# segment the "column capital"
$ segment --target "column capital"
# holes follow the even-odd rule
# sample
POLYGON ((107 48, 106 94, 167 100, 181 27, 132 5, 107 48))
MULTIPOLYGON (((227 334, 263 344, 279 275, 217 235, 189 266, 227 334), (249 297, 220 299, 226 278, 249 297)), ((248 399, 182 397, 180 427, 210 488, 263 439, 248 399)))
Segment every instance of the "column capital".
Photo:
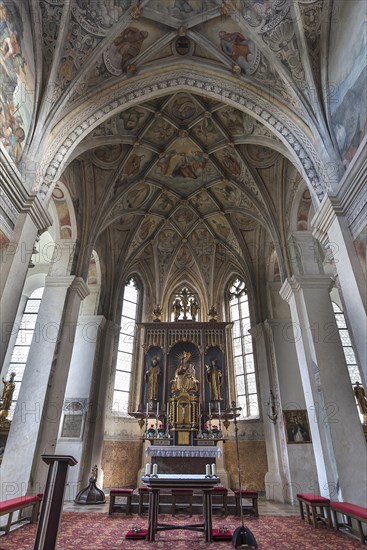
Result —
POLYGON ((37 196, 29 196, 25 201, 20 211, 29 215, 35 225, 42 234, 45 230, 52 225, 53 221, 51 217, 47 211, 42 203, 37 196))
POLYGON ((66 288, 70 287, 75 278, 74 276, 46 276, 45 281, 45 287, 66 287, 66 288))
POLYGON ((70 290, 74 291, 79 296, 82 301, 85 297, 89 295, 90 292, 88 286, 82 277, 75 277, 70 287, 70 290))
POLYGON ((291 297, 294 293, 298 293, 302 289, 325 289, 330 290, 334 284, 334 280, 330 276, 324 275, 314 275, 309 277, 297 276, 298 277, 293 276, 285 280, 279 292, 282 298, 289 303, 291 297))
POLYGON ((337 216, 344 215, 344 211, 335 197, 331 197, 325 196, 318 211, 313 218, 311 224, 313 227, 312 235, 323 245, 327 244, 328 240, 328 233, 337 216))

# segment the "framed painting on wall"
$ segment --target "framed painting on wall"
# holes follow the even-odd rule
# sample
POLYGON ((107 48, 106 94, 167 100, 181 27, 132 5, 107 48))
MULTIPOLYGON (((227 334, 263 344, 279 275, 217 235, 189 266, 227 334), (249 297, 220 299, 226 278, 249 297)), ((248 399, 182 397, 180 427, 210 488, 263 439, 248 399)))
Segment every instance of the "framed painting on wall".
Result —
POLYGON ((305 443, 312 443, 310 429, 308 419, 307 410, 286 410, 288 411, 283 411, 285 428, 287 441, 288 444, 305 443))

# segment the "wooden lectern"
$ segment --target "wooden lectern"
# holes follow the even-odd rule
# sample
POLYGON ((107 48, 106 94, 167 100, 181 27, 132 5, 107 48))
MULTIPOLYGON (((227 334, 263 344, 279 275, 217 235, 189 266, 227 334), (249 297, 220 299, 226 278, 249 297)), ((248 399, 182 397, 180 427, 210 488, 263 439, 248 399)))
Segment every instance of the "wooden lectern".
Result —
POLYGON ((65 455, 41 455, 42 460, 49 465, 49 469, 41 510, 36 536, 35 542, 33 550, 55 550, 64 497, 65 484, 68 467, 78 464, 74 457, 65 455))

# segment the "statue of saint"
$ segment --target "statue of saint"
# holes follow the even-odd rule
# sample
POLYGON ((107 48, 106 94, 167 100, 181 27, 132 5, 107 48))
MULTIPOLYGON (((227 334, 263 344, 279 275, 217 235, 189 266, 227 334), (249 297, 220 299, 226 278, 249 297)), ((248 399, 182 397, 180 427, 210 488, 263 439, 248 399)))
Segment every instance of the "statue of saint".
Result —
POLYGON ((159 356, 153 356, 151 365, 146 372, 145 378, 148 386, 147 397, 148 401, 152 401, 157 400, 158 396, 158 380, 160 375, 159 356))
POLYGON ((15 376, 15 372, 12 372, 8 381, 3 378, 2 379, 3 384, 3 388, 0 409, 0 416, 4 417, 6 418, 9 410, 11 406, 13 394, 15 389, 15 384, 14 380, 15 376))
POLYGON ((214 357, 211 361, 210 365, 206 365, 206 378, 209 384, 210 394, 210 401, 217 401, 222 400, 220 393, 220 388, 222 384, 222 374, 221 370, 217 366, 217 361, 214 357))
POLYGON ((178 321, 179 318, 181 313, 182 306, 181 302, 179 298, 176 298, 173 305, 174 316, 174 320, 177 321, 178 321))
POLYGON ((215 308, 213 304, 209 310, 208 315, 211 321, 216 321, 218 317, 218 313, 215 308))
POLYGON ((356 382, 354 386, 354 392, 360 411, 360 412, 363 416, 364 423, 367 423, 367 400, 365 392, 363 386, 358 382, 356 382))
POLYGON ((171 382, 171 389, 172 393, 183 392, 198 392, 198 384, 199 382, 196 378, 195 365, 191 361, 191 353, 187 351, 184 351, 181 357, 177 368, 175 372, 174 378, 171 382))
POLYGON ((197 316, 199 308, 198 304, 195 298, 190 301, 190 310, 191 316, 193 321, 196 321, 197 316))

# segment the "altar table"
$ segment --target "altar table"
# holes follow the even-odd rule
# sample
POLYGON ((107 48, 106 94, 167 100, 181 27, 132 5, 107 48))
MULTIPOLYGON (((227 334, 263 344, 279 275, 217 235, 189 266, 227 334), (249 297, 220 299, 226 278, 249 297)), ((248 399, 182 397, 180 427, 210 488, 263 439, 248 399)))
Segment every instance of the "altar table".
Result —
POLYGON ((220 479, 215 476, 206 477, 205 475, 182 474, 178 475, 166 474, 162 474, 155 476, 143 476, 142 481, 148 488, 150 499, 147 541, 154 542, 156 532, 165 530, 180 529, 199 531, 204 531, 206 542, 212 542, 212 495, 213 487, 220 483, 220 479), (158 523, 159 490, 164 489, 193 489, 202 490, 204 495, 204 523, 198 524, 180 525, 164 524, 158 523))

